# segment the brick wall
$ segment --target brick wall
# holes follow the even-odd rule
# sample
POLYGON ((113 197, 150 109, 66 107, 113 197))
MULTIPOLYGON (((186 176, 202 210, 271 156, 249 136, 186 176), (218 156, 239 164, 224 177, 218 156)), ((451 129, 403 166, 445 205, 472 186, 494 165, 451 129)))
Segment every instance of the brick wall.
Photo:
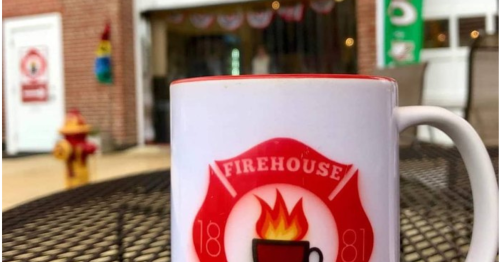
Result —
POLYGON ((357 29, 357 34, 358 70, 359 74, 371 74, 376 66, 376 0, 356 0, 357 29))
POLYGON ((9 17, 29 15, 53 12, 61 12, 62 18, 65 95, 66 109, 78 108, 90 124, 99 129, 104 137, 109 139, 113 145, 119 147, 137 143, 136 132, 135 88, 134 72, 132 0, 34 0, 3 0, 3 17, 9 17), (99 84, 94 75, 94 66, 95 52, 102 32, 107 21, 111 23, 111 37, 114 83, 110 85, 99 84))
POLYGON ((136 101, 135 66, 134 50, 133 23, 133 0, 121 1, 121 24, 122 32, 120 40, 124 43, 129 43, 123 46, 121 57, 123 57, 123 66, 122 70, 123 74, 122 78, 123 92, 123 118, 125 129, 123 139, 123 144, 137 143, 137 128, 136 101))
POLYGON ((102 132, 104 137, 112 137, 113 144, 120 146, 136 143, 135 110, 135 93, 133 49, 132 7, 132 0, 110 0, 106 1, 96 0, 62 0, 65 8, 63 15, 63 30, 66 94, 66 103, 68 108, 75 107, 80 109, 90 123, 99 128, 102 132), (105 24, 109 21, 111 25, 111 37, 113 72, 114 81, 113 85, 100 84, 96 81, 93 70, 96 48, 105 24))
POLYGON ((2 3, 2 10, 3 8, 2 18, 31 15, 38 14, 54 12, 62 12, 62 4, 60 0, 42 0, 38 1, 34 0, 4 0, 2 3))

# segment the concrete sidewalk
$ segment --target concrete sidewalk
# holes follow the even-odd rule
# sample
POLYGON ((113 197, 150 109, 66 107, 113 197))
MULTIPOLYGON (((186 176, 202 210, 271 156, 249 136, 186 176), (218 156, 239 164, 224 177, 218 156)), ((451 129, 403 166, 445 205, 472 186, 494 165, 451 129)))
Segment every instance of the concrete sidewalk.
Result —
MULTIPOLYGON (((2 210, 6 210, 16 206, 24 202, 29 201, 60 191, 65 190, 64 183, 64 166, 63 162, 56 160, 51 154, 34 156, 2 160, 2 210)), ((170 148, 167 146, 147 146, 139 148, 133 148, 125 151, 108 154, 100 156, 94 156, 90 158, 91 182, 98 182, 134 174, 161 169, 166 169, 170 167, 170 148)))

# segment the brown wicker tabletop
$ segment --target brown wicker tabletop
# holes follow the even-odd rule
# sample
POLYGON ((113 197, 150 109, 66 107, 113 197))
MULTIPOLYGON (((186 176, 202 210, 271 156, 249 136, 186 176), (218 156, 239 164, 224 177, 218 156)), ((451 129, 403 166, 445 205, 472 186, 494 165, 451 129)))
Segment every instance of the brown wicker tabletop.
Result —
MULTIPOLYGON (((170 261, 170 185, 169 171, 164 170, 86 186, 53 195, 27 203, 3 213, 3 261, 96 261, 170 261)), ((473 221, 472 216, 473 208, 469 180, 463 163, 456 149, 428 145, 400 149, 401 221, 401 260, 406 262, 425 261, 437 262, 446 261, 463 261, 469 246, 473 221)), ((497 148, 488 148, 495 168, 498 160, 497 148)))

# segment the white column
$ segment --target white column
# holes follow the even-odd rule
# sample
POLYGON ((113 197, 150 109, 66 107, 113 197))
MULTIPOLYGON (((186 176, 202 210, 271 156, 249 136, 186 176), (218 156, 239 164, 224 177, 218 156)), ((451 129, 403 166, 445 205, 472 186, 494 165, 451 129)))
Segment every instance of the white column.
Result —
POLYGON ((135 66, 136 106, 136 116, 137 140, 138 146, 145 146, 144 125, 144 116, 143 93, 143 63, 141 38, 142 34, 140 25, 141 19, 139 4, 140 0, 133 0, 133 21, 134 43, 134 54, 135 66))
POLYGON ((384 15, 385 17, 384 8, 384 1, 387 1, 385 0, 376 0, 376 40, 377 62, 377 67, 380 68, 384 66, 384 15))

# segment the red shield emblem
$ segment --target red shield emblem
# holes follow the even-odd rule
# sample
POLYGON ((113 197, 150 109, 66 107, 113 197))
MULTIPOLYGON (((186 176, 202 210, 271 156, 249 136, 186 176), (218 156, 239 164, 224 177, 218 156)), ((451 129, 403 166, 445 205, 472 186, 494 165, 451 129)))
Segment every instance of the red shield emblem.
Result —
POLYGON ((327 158, 312 148, 296 140, 287 138, 276 138, 264 142, 233 158, 215 161, 208 167, 209 185, 205 199, 195 219, 193 226, 193 240, 195 252, 201 262, 251 261, 258 262, 271 262, 310 261, 315 261, 340 262, 369 261, 372 252, 374 239, 372 227, 363 209, 358 190, 358 181, 359 171, 351 164, 343 164, 327 158))

